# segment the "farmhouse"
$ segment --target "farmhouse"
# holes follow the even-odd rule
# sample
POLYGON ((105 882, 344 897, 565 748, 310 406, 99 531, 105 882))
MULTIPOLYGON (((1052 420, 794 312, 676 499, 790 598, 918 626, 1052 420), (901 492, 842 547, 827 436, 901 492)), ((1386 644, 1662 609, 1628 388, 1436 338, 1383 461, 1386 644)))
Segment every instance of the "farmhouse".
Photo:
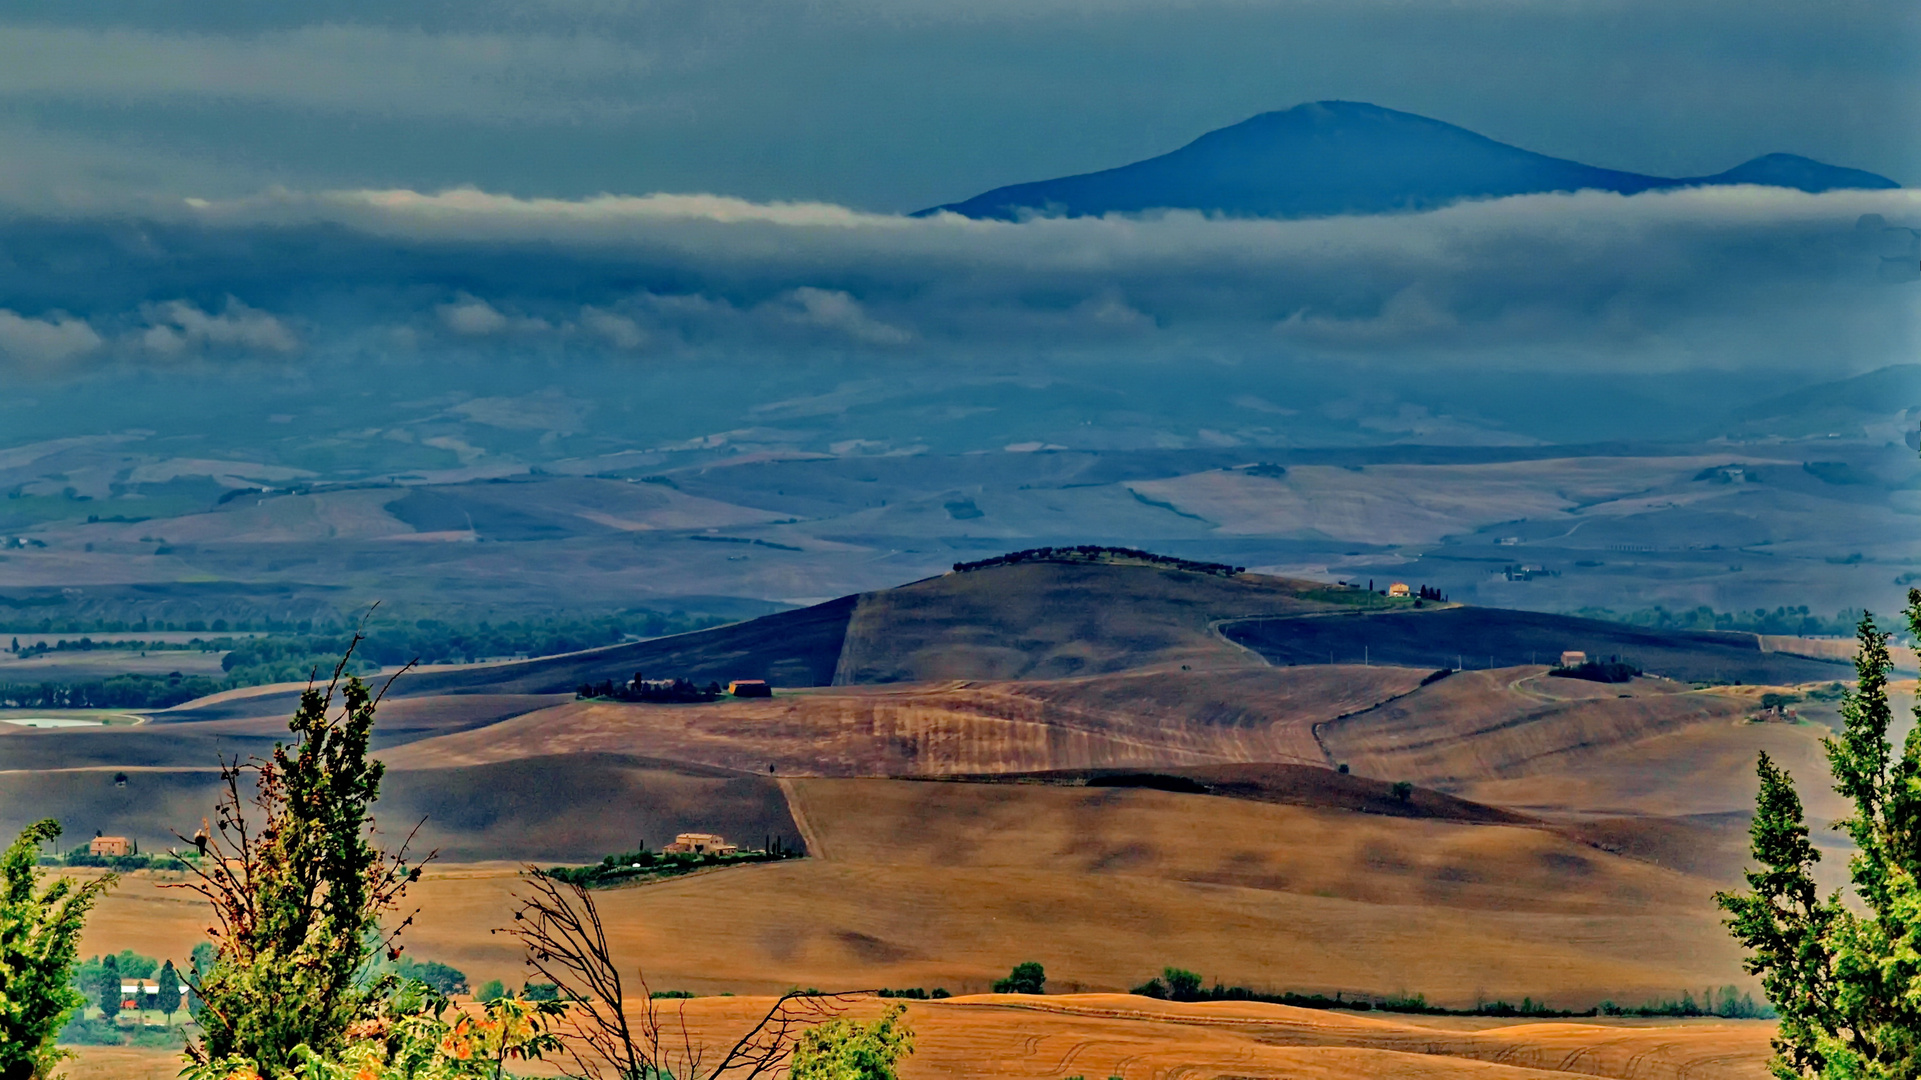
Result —
POLYGON ((662 849, 664 854, 707 854, 726 855, 738 853, 739 849, 737 845, 728 844, 722 836, 715 834, 693 833, 677 834, 675 841, 662 849))
POLYGON ((97 836, 89 842, 89 854, 95 856, 126 856, 133 853, 133 846, 129 839, 124 837, 97 836))
POLYGON ((1576 650, 1565 650, 1560 655, 1559 666, 1563 668, 1575 668, 1587 663, 1588 659, 1584 651, 1576 650))
POLYGON ((733 697, 752 697, 765 698, 773 696, 771 688, 764 680, 754 679, 730 680, 726 691, 733 697))
POLYGON ((169 1013, 181 1011, 188 991, 184 985, 180 986, 178 999, 169 1004, 161 1001, 159 984, 152 980, 123 980, 120 987, 123 1009, 161 1010, 169 1013))
POLYGON ((1405 598, 1411 595, 1410 587, 1405 583, 1396 582, 1391 584, 1388 589, 1388 596, 1405 598))

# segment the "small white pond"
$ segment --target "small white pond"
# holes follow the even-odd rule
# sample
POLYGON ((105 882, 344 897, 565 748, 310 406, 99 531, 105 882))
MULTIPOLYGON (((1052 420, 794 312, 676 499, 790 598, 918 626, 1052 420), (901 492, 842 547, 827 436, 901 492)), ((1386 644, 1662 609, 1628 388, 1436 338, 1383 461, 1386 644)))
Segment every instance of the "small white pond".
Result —
POLYGON ((95 718, 10 717, 0 717, 0 722, 20 726, 40 728, 61 728, 99 726, 105 726, 106 721, 95 718))

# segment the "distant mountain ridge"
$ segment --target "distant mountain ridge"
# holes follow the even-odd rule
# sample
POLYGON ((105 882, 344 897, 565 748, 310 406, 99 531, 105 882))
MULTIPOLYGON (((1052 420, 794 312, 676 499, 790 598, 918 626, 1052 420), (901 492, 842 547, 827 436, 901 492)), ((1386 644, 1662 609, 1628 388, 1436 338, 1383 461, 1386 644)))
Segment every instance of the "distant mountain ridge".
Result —
POLYGON ((1108 170, 998 188, 966 200, 920 211, 918 217, 947 211, 974 218, 1012 220, 1031 215, 1076 217, 1182 208, 1239 217, 1293 218, 1428 210, 1467 199, 1596 189, 1624 194, 1694 186, 1752 184, 1818 192, 1840 189, 1891 189, 1901 185, 1885 177, 1788 154, 1768 154, 1709 177, 1665 178, 1596 167, 1528 151, 1431 118, 1357 102, 1323 101, 1263 114, 1204 135, 1171 153, 1108 170))

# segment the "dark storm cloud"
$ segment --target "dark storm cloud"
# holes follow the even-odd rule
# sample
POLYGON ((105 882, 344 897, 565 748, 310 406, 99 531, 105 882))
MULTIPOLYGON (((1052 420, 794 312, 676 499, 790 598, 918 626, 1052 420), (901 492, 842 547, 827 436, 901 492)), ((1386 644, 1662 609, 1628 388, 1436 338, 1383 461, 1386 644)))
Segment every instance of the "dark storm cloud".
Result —
POLYGON ((1003 184, 1107 167, 1159 153, 1257 113, 1328 98, 1366 101, 1436 117, 1542 152, 1658 175, 1709 175, 1765 152, 1794 152, 1915 182, 1921 175, 1921 150, 1907 135, 1921 120, 1921 7, 1906 0, 1573 0, 1190 0, 1174 3, 1127 0, 825 0, 797 3, 703 0, 492 2, 434 5, 353 2, 217 4, 158 1, 82 5, 0 4, 0 192, 52 202, 133 192, 233 197, 276 182, 297 189, 476 185, 491 190, 581 198, 597 192, 721 191, 756 199, 810 198, 898 212, 951 201, 1003 184))
POLYGON ((349 350, 378 355, 549 355, 629 363, 834 353, 900 369, 919 364, 992 363, 1005 358, 1352 357, 1392 363, 1521 367, 1561 361, 1614 370, 1820 366, 1840 373, 1911 357, 1918 338, 1912 286, 1889 272, 1888 249, 1913 235, 1888 223, 1921 221, 1921 197, 1910 191, 1806 193, 1726 187, 1627 197, 1596 193, 1496 199, 1424 214, 1297 221, 1220 220, 1189 214, 1006 223, 868 214, 826 204, 761 204, 704 195, 528 201, 472 191, 285 193, 108 216, 17 216, 0 226, 0 348, 21 371, 64 365, 230 358, 281 363, 349 350))

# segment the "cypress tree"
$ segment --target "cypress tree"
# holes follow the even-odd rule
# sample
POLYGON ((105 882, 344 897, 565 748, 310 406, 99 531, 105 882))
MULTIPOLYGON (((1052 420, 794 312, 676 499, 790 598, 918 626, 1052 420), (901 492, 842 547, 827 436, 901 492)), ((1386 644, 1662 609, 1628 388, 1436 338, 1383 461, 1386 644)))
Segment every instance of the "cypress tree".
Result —
POLYGON ((179 1009, 182 984, 172 960, 166 960, 157 977, 158 1005, 170 1023, 172 1014, 179 1009))
POLYGON ((102 965, 96 990, 98 1003, 106 1020, 111 1021, 116 1018, 121 1006, 121 975, 118 968, 118 960, 115 954, 107 954, 102 959, 102 965))
MULTIPOLYGON (((1751 832, 1753 857, 1762 866, 1745 874, 1749 890, 1716 894, 1717 903, 1728 912, 1727 925, 1749 954, 1746 964, 1780 1014, 1771 1067, 1776 1077, 1890 1080, 1921 1075, 1921 724, 1910 731, 1898 755, 1888 737, 1892 716, 1887 690, 1888 638, 1865 613, 1858 627, 1857 686, 1843 701, 1843 731, 1824 742, 1835 789, 1852 803, 1854 812, 1837 823, 1858 848, 1849 863, 1852 896, 1821 895, 1811 873, 1818 858, 1792 778, 1764 753, 1758 759, 1760 786, 1751 832)), ((1921 638, 1921 590, 1909 590, 1906 617, 1911 631, 1921 638)))

